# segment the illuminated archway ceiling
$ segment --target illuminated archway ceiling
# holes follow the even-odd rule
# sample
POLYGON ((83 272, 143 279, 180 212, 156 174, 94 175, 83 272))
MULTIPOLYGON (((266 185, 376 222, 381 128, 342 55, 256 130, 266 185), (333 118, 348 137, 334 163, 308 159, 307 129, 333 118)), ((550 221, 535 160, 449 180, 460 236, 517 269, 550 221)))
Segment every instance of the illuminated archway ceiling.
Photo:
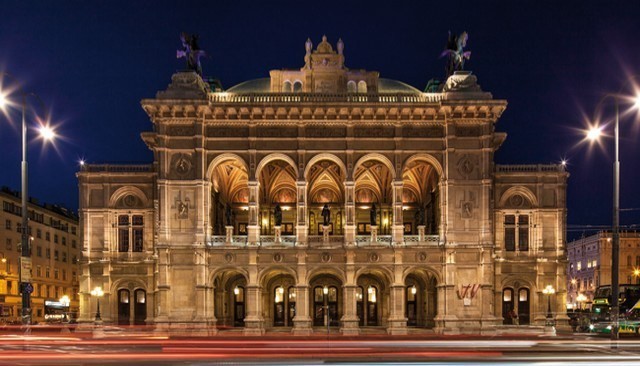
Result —
POLYGON ((339 166, 331 161, 320 161, 311 167, 308 174, 309 183, 308 194, 310 203, 338 203, 343 202, 344 192, 343 183, 345 179, 339 166))
POLYGON ((371 160, 365 162, 358 167, 354 175, 355 179, 355 199, 357 203, 370 203, 374 202, 383 203, 392 203, 392 176, 388 167, 380 162, 371 160))
POLYGON ((229 160, 217 165, 214 170, 212 177, 213 190, 219 193, 223 202, 242 203, 248 203, 249 194, 248 189, 248 175, 243 165, 239 162, 235 160, 229 160))
POLYGON ((277 160, 269 163, 261 170, 259 178, 260 188, 260 199, 261 203, 296 203, 296 173, 293 167, 284 161, 277 160))
POLYGON ((413 203, 426 204, 430 199, 430 194, 437 186, 439 178, 436 171, 432 165, 422 161, 415 161, 405 168, 403 172, 403 203, 413 203))

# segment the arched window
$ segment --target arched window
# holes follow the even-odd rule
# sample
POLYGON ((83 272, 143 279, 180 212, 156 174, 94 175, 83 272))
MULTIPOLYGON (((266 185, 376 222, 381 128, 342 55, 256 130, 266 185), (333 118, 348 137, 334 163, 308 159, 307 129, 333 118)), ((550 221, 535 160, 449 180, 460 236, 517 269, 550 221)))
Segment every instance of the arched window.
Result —
POLYGON ((518 292, 518 305, 517 310, 518 320, 520 325, 526 325, 530 323, 530 310, 529 289, 527 288, 520 288, 518 292))
POLYGON ((302 82, 298 81, 295 81, 293 85, 293 92, 296 93, 302 92, 302 82))
POLYGON ((293 325, 293 320, 296 314, 296 304, 297 294, 296 289, 294 286, 290 286, 288 290, 288 321, 289 325, 293 325))
POLYGON ((367 290, 367 325, 375 326, 378 325, 377 314, 378 292, 376 286, 369 286, 367 290))
POLYGON ((354 93, 357 91, 357 87, 355 81, 351 80, 347 82, 347 92, 350 93, 354 93))
POLYGON ((274 289, 274 326, 285 326, 285 292, 284 287, 279 286, 274 289))
POLYGON ((367 93, 367 85, 365 81, 359 81, 357 87, 357 92, 360 93, 367 93))
POLYGON ((233 291, 234 309, 234 326, 244 326, 245 309, 244 304, 244 288, 241 286, 236 286, 233 291))
POLYGON ((142 289, 137 289, 134 293, 134 301, 135 299, 134 308, 134 324, 141 325, 145 324, 146 316, 147 316, 146 311, 146 291, 142 289))
POLYGON ((505 324, 512 324, 512 321, 508 314, 514 307, 514 290, 511 288, 503 288, 502 310, 503 322, 505 324))
POLYGON ((417 289, 415 285, 411 285, 406 288, 406 306, 407 326, 417 326, 417 320, 417 289))
POLYGON ((130 320, 130 294, 129 290, 125 289, 120 289, 118 292, 118 324, 125 325, 129 324, 130 320))
POLYGON ((282 88, 282 92, 290 93, 292 90, 292 86, 291 82, 287 80, 287 81, 284 82, 282 88))

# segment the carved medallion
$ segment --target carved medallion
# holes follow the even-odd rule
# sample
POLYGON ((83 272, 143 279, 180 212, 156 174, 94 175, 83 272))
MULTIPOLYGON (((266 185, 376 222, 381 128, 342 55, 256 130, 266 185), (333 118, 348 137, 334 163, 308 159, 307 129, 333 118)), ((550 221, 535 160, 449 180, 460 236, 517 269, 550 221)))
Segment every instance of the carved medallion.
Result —
POLYGON ((369 261, 372 262, 378 262, 379 260, 380 259, 378 254, 374 252, 373 252, 369 254, 369 261))
POLYGON ((425 262, 427 260, 427 256, 426 252, 418 252, 416 256, 418 261, 421 262, 425 262))
POLYGON ((517 194, 510 197, 509 202, 511 206, 516 207, 520 207, 523 205, 524 201, 523 197, 521 195, 517 194))
POLYGON ((123 200, 124 205, 127 207, 133 207, 137 205, 137 197, 133 195, 126 195, 123 200))
POLYGON ((282 254, 278 253, 276 253, 275 255, 274 253, 273 260, 274 262, 278 263, 282 262, 283 258, 282 254))
POLYGON ((190 159, 191 158, 187 155, 181 154, 177 159, 175 163, 174 168, 177 174, 181 176, 185 176, 186 175, 191 171, 192 165, 190 159))
POLYGON ((475 167, 473 163, 468 155, 464 155, 458 162, 458 170, 461 175, 465 176, 465 177, 470 175, 473 171, 475 167))
POLYGON ((331 254, 327 252, 323 252, 321 255, 321 260, 323 263, 327 263, 331 261, 332 259, 331 254))
POLYGON ((234 255, 231 253, 226 253, 224 257, 225 262, 228 263, 232 263, 234 260, 234 255))

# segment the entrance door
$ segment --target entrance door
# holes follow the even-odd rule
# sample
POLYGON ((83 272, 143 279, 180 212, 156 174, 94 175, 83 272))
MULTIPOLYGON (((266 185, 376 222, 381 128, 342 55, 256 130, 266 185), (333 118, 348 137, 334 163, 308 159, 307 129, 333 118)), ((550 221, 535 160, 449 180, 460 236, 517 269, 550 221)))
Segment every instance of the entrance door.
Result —
POLYGON ((274 326, 285 326, 285 311, 284 292, 284 288, 281 286, 277 286, 274 291, 274 318, 273 322, 274 326))
POLYGON ((324 299, 323 288, 319 286, 314 288, 314 309, 313 322, 314 326, 324 326, 324 299))
POLYGON ((130 325, 130 294, 129 290, 125 289, 118 290, 118 325, 130 325))
POLYGON ((378 326, 377 305, 377 288, 371 285, 367 290, 367 322, 366 322, 368 326, 378 326))
POLYGON ((509 317, 509 313, 514 307, 514 293, 513 289, 509 288, 503 288, 502 314, 503 320, 503 324, 512 324, 513 322, 510 316, 509 317))
POLYGON ((134 325, 144 325, 147 316, 146 311, 146 292, 141 289, 137 289, 134 293, 135 302, 134 305, 134 325))
POLYGON ((292 327, 294 323, 293 320, 296 314, 296 289, 294 286, 290 286, 288 292, 288 325, 292 327))
POLYGON ((239 286, 234 288, 234 326, 239 327, 243 327, 244 325, 245 310, 244 297, 244 288, 239 286))
POLYGON ((357 287, 356 291, 357 307, 357 315, 359 319, 359 326, 364 326, 364 320, 365 322, 364 313, 364 302, 363 291, 362 287, 357 287))
POLYGON ((518 306, 517 311, 519 323, 521 325, 526 325, 530 324, 530 309, 529 292, 529 288, 520 288, 519 291, 518 302, 518 306))
POLYGON ((327 297, 327 303, 329 311, 328 316, 329 314, 329 321, 331 326, 339 326, 338 305, 338 292, 336 287, 332 286, 329 289, 327 297))
POLYGON ((406 297, 407 301, 406 306, 407 326, 417 326, 417 289, 414 285, 407 287, 406 292, 406 297))

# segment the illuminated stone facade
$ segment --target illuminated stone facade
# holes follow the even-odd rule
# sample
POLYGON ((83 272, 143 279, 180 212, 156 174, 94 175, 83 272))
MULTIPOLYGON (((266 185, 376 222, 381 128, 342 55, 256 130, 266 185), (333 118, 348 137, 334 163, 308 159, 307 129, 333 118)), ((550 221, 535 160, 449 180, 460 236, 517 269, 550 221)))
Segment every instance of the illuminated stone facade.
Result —
MULTIPOLYGON (((78 291, 79 287, 78 277, 80 269, 78 263, 81 253, 78 218, 74 213, 61 207, 47 204, 39 204, 30 198, 29 205, 29 227, 31 235, 31 251, 32 269, 31 274, 33 289, 31 300, 32 318, 34 322, 61 321, 66 310, 70 318, 74 318, 78 311, 79 303, 78 291), (69 297, 70 303, 67 309, 57 304, 64 295, 69 297), (51 309, 45 309, 45 301, 52 303, 51 309)), ((0 296, 1 311, 0 323, 21 323, 22 301, 19 282, 19 274, 21 239, 21 199, 19 193, 4 187, 0 190, 0 200, 4 206, 0 214, 0 296)))
POLYGON ((481 90, 473 73, 459 72, 449 78, 438 93, 424 93, 401 82, 379 78, 379 73, 345 68, 342 41, 334 48, 325 39, 313 50, 309 41, 301 70, 272 70, 269 78, 249 81, 216 93, 194 72, 176 72, 168 88, 141 102, 154 127, 141 135, 154 154, 154 164, 142 166, 86 166, 78 173, 83 234, 82 320, 92 321, 97 301, 88 292, 98 285, 105 290, 101 317, 108 322, 144 322, 206 335, 223 326, 242 328, 246 334, 261 334, 266 330, 284 326, 295 334, 309 334, 316 327, 329 325, 345 334, 358 334, 363 327, 378 327, 394 334, 406 334, 410 327, 431 328, 440 333, 474 333, 494 331, 510 307, 517 307, 523 323, 542 324, 547 302, 540 291, 549 284, 555 286, 554 309, 563 309, 566 295, 565 216, 567 173, 558 165, 495 166, 494 155, 507 136, 494 128, 507 103, 481 90))

